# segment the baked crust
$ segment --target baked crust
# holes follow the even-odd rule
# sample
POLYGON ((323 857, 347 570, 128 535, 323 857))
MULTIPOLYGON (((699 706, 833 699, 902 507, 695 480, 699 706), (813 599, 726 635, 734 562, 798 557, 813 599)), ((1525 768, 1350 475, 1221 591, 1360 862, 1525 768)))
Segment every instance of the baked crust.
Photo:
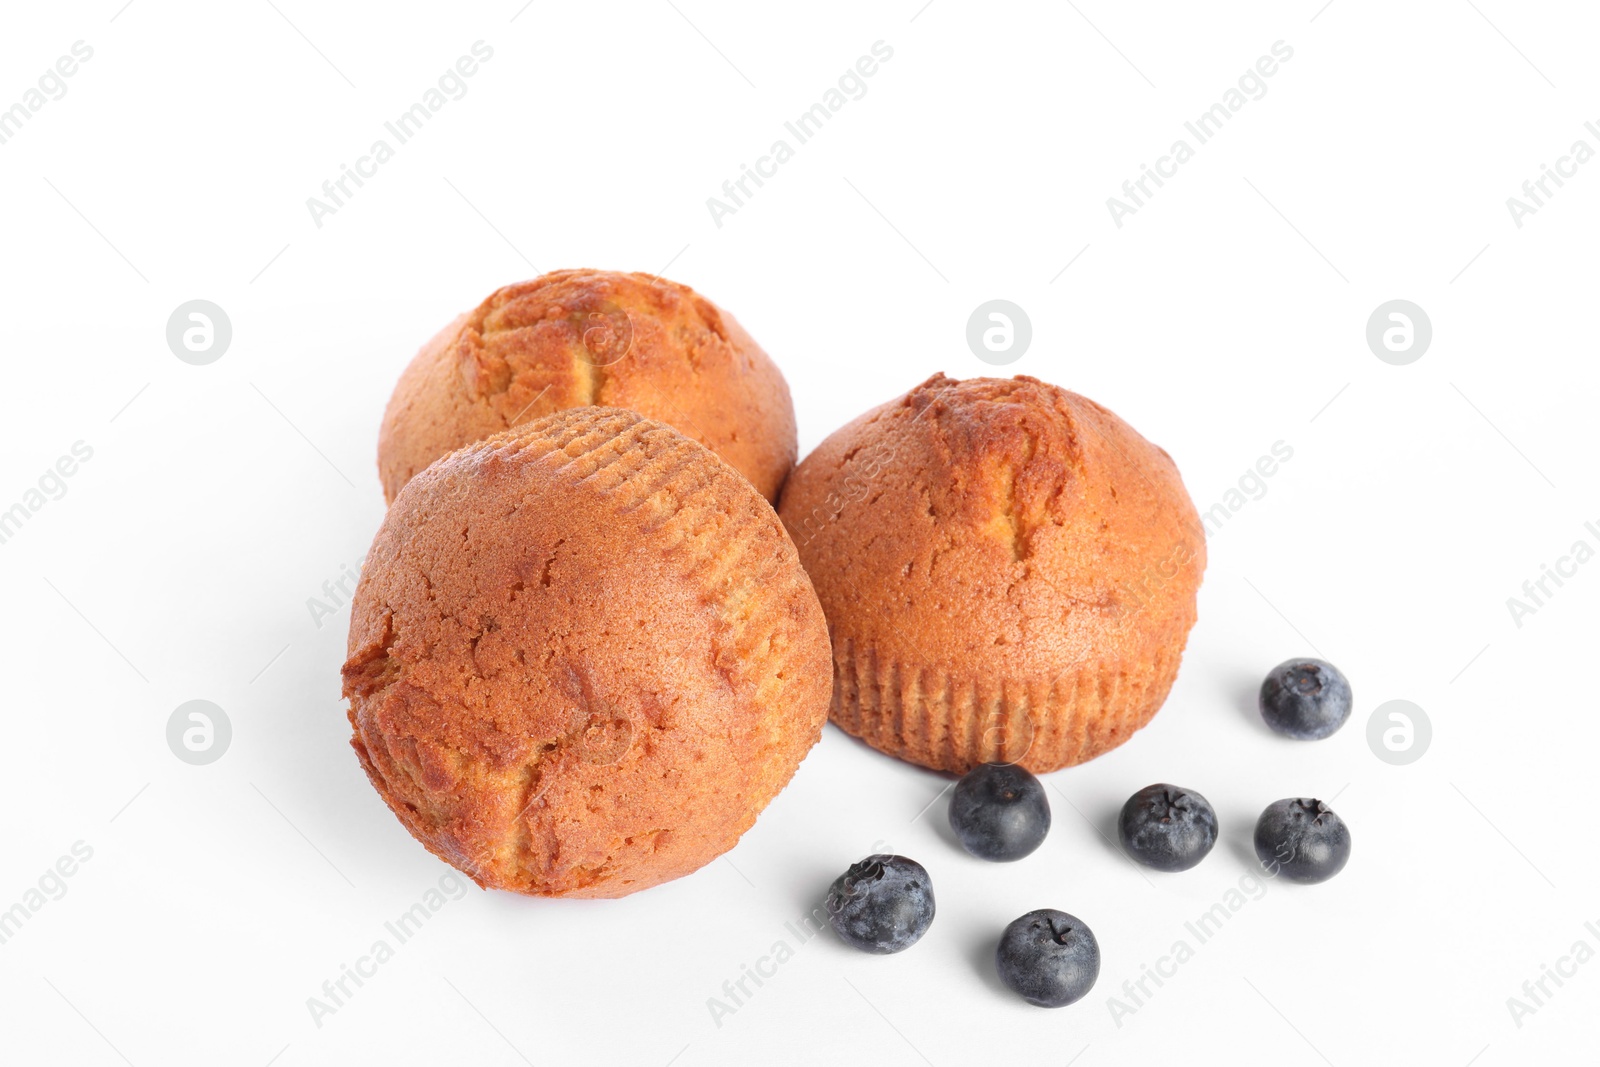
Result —
POLYGON ((386 501, 393 502, 404 483, 449 451, 558 410, 582 406, 611 406, 631 409, 670 425, 719 454, 773 502, 796 457, 795 417, 787 384, 776 365, 730 315, 685 286, 643 273, 565 270, 502 288, 429 340, 404 371, 390 399, 380 428, 378 464, 386 501))
POLYGON ((375 788, 419 842, 485 886, 544 896, 621 896, 689 873, 733 846, 819 738, 828 710, 830 653, 822 608, 777 515, 748 482, 704 447, 634 411, 586 407, 561 411, 455 452, 428 467, 401 491, 377 534, 354 599, 344 679, 355 750, 375 788))
POLYGON ((831 716, 840 727, 884 751, 930 768, 963 773, 982 761, 1010 761, 1038 773, 1085 761, 1123 742, 1153 717, 1173 683, 1195 610, 1206 551, 1201 523, 1170 457, 1095 402, 1033 378, 952 380, 940 375, 839 429, 795 468, 779 508, 830 621, 835 679, 831 716))

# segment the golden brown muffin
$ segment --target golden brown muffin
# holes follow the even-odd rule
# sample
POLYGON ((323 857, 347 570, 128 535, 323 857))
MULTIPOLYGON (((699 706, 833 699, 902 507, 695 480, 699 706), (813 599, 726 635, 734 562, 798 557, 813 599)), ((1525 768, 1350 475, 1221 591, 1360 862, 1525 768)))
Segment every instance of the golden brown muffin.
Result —
POLYGON ((778 515, 744 478, 704 447, 659 423, 617 408, 577 408, 554 414, 447 455, 410 481, 390 509, 373 543, 355 596, 344 676, 355 751, 376 789, 418 841, 482 885, 542 896, 619 897, 691 872, 730 848, 789 779, 825 723, 830 682, 827 623, 778 515))
POLYGON ((1206 553, 1202 528, 1172 460, 1111 412, 1086 398, 1029 377, 956 381, 937 374, 908 394, 862 415, 828 438, 790 474, 780 510, 828 616, 834 654, 833 722, 877 748, 926 767, 962 773, 985 761, 1006 761, 1040 773, 1085 761, 1120 744, 1152 717, 1169 692, 1191 624, 1206 553))
POLYGON ((380 430, 378 465, 386 501, 392 503, 405 483, 445 453, 555 411, 582 406, 621 406, 666 423, 715 451, 773 502, 796 457, 795 419, 789 389, 779 369, 732 317, 687 287, 643 273, 567 270, 503 288, 429 340, 404 371, 390 399, 380 430))

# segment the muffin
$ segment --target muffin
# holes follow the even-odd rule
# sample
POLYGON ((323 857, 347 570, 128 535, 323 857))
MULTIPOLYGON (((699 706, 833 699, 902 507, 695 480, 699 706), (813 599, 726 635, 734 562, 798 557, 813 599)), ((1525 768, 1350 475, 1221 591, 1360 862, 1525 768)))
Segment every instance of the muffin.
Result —
POLYGON ((983 762, 1012 762, 1038 774, 1085 761, 1120 744, 1155 715, 1174 681, 1196 604, 1206 553, 1201 525, 1171 458, 1095 402, 1034 378, 953 380, 937 374, 906 395, 868 412, 830 436, 793 471, 779 508, 828 617, 833 649, 832 721, 883 752, 932 768, 961 774, 983 762))
POLYGON ((667 426, 621 409, 584 407, 556 413, 449 454, 411 480, 390 508, 371 549, 353 603, 344 685, 356 754, 375 788, 409 831, 431 851, 482 885, 541 896, 618 897, 687 874, 729 849, 791 777, 826 721, 830 681, 827 623, 776 512, 746 480, 713 453, 667 426))
POLYGON ((445 453, 558 410, 592 405, 628 408, 668 424, 716 452, 773 503, 796 457, 795 419, 788 386, 778 368, 732 317, 687 287, 646 274, 569 269, 497 290, 473 312, 458 318, 424 345, 403 373, 391 397, 380 429, 378 466, 386 501, 391 503, 410 479, 445 453))

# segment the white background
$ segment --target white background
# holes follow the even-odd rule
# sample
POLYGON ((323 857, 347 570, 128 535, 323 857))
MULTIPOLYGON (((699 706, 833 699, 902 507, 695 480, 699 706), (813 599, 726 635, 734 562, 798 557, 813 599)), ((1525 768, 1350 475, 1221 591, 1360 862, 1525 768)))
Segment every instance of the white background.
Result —
POLYGON ((0 40, 0 106, 10 106, 78 39, 95 55, 0 151, 4 220, 0 508, 11 506, 79 439, 94 455, 0 552, 6 719, 0 909, 15 903, 80 839, 94 854, 0 951, 0 1055, 7 1063, 288 1065, 375 1062, 710 1064, 1027 1062, 1572 1063, 1593 1055, 1600 962, 1586 964, 1518 1027, 1505 1002, 1599 923, 1593 661, 1600 562, 1587 565, 1518 628, 1505 602, 1600 520, 1594 473, 1597 161, 1516 228, 1504 202, 1600 120, 1594 13, 1581 5, 1345 0, 1222 5, 733 3, 354 5, 108 1, 14 9, 0 40), (1167 708, 1124 748, 1048 778, 1056 825, 1041 851, 1015 865, 987 865, 957 850, 944 823, 943 778, 869 751, 832 727, 738 849, 689 878, 620 901, 552 902, 474 890, 445 907, 336 1013, 315 1026, 305 1003, 448 871, 408 837, 359 772, 338 688, 348 611, 315 626, 305 602, 362 555, 383 514, 373 458, 379 417, 396 376, 423 339, 499 285, 565 266, 662 271, 737 315, 789 376, 805 451, 849 418, 936 373, 989 374, 963 340, 971 309, 999 296, 1031 314, 1033 347, 1012 366, 1102 401, 1174 456, 1199 507, 1210 508, 1279 440, 1294 456, 1212 537, 1199 621, 1167 708), (816 937, 718 1027, 706 1002, 762 955, 876 842, 923 861, 938 889, 938 921, 912 951, 878 959, 816 937), (1355 839, 1350 867, 1324 886, 1270 885, 1134 1014, 1115 1020, 1106 1002, 1251 869, 1250 826, 1272 799, 1334 795, 1355 839), (1076 1007, 1044 1012, 1009 995, 992 976, 992 944, 1011 917, 1047 905, 1079 914, 1099 935, 1101 984, 1076 1007), (1217 806, 1224 837, 1205 864, 1181 876, 1142 875, 1105 841, 1125 796, 1156 780, 1199 789, 1217 806), (1316 745, 1279 740, 1259 723, 1252 694, 1268 667, 1317 649, 1349 674, 1358 706, 1344 731, 1316 745), (320 229, 304 205, 480 38, 495 50, 467 88, 320 229), (895 54, 828 126, 719 229, 704 204, 881 39, 895 54), (1295 52, 1254 99, 1120 230, 1105 204, 1280 39, 1295 52), (1380 763, 1363 736, 1372 709, 1393 697, 1417 701, 1434 722, 1433 748, 1411 767, 1380 763), (172 309, 198 297, 223 306, 235 332, 224 358, 200 368, 175 359, 163 336, 172 309), (1426 308, 1436 335, 1422 360, 1390 367, 1365 346, 1367 316, 1394 297, 1426 308), (226 708, 235 736, 220 762, 189 767, 166 748, 167 716, 194 697, 226 708))

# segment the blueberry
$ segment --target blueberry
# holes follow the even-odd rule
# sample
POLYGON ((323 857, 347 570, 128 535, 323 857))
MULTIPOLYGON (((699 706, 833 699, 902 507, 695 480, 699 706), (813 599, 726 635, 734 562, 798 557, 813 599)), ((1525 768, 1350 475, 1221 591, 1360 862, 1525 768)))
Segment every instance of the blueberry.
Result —
POLYGON ((832 885, 825 903, 833 928, 843 941, 867 953, 884 954, 899 952, 916 943, 928 929, 935 915, 935 902, 928 873, 919 863, 902 856, 877 854, 851 865, 832 885))
POLYGON ((1043 1007, 1062 1007, 1081 999, 1094 985, 1100 971, 1100 951, 1092 931, 1075 916, 1053 909, 1039 909, 1021 916, 1006 927, 996 951, 996 966, 1000 978, 1008 987, 1032 1004, 1043 1007))
POLYGON ((1123 806, 1118 823, 1119 838, 1127 854, 1140 863, 1158 870, 1172 872, 1186 870, 1195 866, 1209 854, 1217 839, 1218 825, 1214 810, 1206 798, 1193 791, 1167 784, 1155 784, 1136 792, 1123 806))
POLYGON ((1051 814, 1048 800, 1042 783, 1028 771, 1014 764, 989 763, 980 765, 969 772, 955 785, 949 808, 949 822, 964 848, 974 856, 991 861, 1014 861, 1029 855, 1044 841, 1051 824, 1051 814))
POLYGON ((1258 820, 1254 834, 1255 851, 1267 874, 1303 883, 1318 883, 1333 877, 1344 868, 1351 854, 1351 838, 1347 826, 1325 803, 1315 799, 1291 799, 1278 800, 1267 807, 1258 820))
POLYGON ((1263 681, 1259 697, 1259 709, 1266 723, 1276 732, 1298 740, 1320 740, 1336 732, 1349 717, 1352 707, 1352 694, 1348 681, 1336 667, 1320 659, 1307 658, 1286 661, 1272 670, 1263 681))

